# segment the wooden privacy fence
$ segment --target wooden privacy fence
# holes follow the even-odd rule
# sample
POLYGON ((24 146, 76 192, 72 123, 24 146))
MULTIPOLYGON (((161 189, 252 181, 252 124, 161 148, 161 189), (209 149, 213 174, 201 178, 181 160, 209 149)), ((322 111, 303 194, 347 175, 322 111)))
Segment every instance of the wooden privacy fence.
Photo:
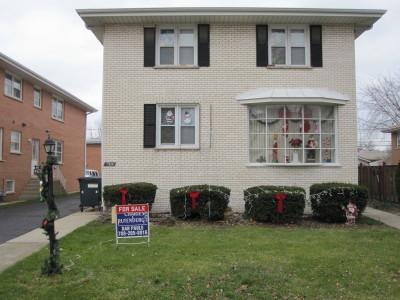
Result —
POLYGON ((381 166, 366 166, 360 164, 358 168, 358 175, 359 185, 362 185, 368 188, 369 194, 369 199, 372 199, 384 202, 399 202, 399 198, 398 196, 400 192, 396 188, 396 174, 398 173, 400 177, 400 165, 388 165, 384 164, 381 166))

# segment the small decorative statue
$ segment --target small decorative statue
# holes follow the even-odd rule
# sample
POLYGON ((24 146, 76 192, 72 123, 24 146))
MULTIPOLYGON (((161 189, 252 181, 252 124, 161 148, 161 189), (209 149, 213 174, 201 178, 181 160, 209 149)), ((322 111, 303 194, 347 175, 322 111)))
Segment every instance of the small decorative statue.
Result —
POLYGON ((315 150, 318 146, 318 144, 316 140, 315 140, 313 135, 311 135, 307 143, 307 145, 306 147, 308 148, 307 155, 307 160, 310 161, 315 161, 316 155, 316 150, 315 150))
POLYGON ((350 199, 348 204, 346 207, 342 206, 342 210, 344 210, 346 215, 347 222, 345 223, 348 225, 354 225, 355 223, 355 221, 358 215, 358 209, 355 203, 354 204, 354 200, 350 199))

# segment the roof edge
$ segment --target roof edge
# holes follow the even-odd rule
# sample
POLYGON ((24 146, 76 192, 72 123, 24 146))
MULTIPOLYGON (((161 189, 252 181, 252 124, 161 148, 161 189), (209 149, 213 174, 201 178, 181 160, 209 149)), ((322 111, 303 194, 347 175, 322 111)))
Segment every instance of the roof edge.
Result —
POLYGON ((98 110, 65 90, 57 85, 48 80, 37 73, 33 71, 16 61, 1 52, 0 53, 0 60, 4 61, 7 64, 18 70, 26 76, 33 78, 39 82, 45 87, 70 100, 69 102, 85 110, 86 112, 91 113, 97 112, 98 110))

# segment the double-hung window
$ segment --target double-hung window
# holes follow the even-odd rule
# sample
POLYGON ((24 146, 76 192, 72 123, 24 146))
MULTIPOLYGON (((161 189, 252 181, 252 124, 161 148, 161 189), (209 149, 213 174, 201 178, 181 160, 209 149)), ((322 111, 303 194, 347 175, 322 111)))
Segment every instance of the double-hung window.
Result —
POLYGON ((52 118, 62 121, 64 120, 64 104, 63 100, 53 97, 52 102, 52 118))
POLYGON ((336 162, 336 105, 326 104, 321 105, 301 104, 258 104, 249 106, 249 157, 250 163, 283 164, 328 164, 336 162))
POLYGON ((274 65, 309 66, 309 47, 307 42, 309 33, 307 27, 297 26, 269 26, 269 53, 268 57, 270 58, 269 65, 274 65))
POLYGON ((18 100, 22 100, 22 80, 9 73, 5 73, 5 77, 4 93, 8 96, 14 98, 18 100))
POLYGON ((7 179, 6 181, 5 190, 6 194, 16 193, 15 192, 15 181, 13 180, 7 179))
POLYGON ((36 87, 34 87, 33 94, 33 103, 34 107, 39 108, 41 108, 42 104, 42 92, 40 88, 36 87))
POLYGON ((157 105, 157 129, 156 133, 157 141, 157 147, 162 148, 198 148, 199 144, 199 109, 197 105, 157 105))
POLYGON ((21 153, 21 132, 15 131, 11 131, 11 135, 10 152, 13 153, 21 153))
POLYGON ((183 66, 187 65, 190 66, 197 65, 197 31, 195 26, 167 26, 158 28, 157 33, 157 64, 161 66, 170 65, 183 66))

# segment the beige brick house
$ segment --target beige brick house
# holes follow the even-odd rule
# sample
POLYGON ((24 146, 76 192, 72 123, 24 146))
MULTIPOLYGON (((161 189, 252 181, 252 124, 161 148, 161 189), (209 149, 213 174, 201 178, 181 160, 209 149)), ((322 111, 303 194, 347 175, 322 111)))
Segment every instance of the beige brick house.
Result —
POLYGON ((169 211, 169 189, 194 184, 214 184, 226 186, 232 190, 230 204, 235 210, 244 210, 243 189, 260 184, 309 186, 314 183, 328 181, 343 181, 357 183, 356 87, 355 80, 355 39, 371 27, 385 12, 381 10, 258 8, 153 8, 149 9, 108 9, 78 10, 79 15, 104 46, 103 126, 102 163, 115 162, 115 167, 102 167, 103 185, 127 182, 146 181, 158 185, 155 210, 169 211))
POLYGON ((56 154, 59 165, 54 167, 54 175, 56 183, 56 190, 71 192, 80 190, 77 178, 84 175, 85 163, 85 141, 86 119, 87 114, 97 110, 93 107, 31 70, 0 52, 0 82, 1 86, 0 99, 0 192, 6 201, 34 199, 39 197, 39 182, 34 172, 34 167, 45 161, 46 157, 43 144, 48 136, 46 130, 50 132, 51 136, 56 142, 56 154))

